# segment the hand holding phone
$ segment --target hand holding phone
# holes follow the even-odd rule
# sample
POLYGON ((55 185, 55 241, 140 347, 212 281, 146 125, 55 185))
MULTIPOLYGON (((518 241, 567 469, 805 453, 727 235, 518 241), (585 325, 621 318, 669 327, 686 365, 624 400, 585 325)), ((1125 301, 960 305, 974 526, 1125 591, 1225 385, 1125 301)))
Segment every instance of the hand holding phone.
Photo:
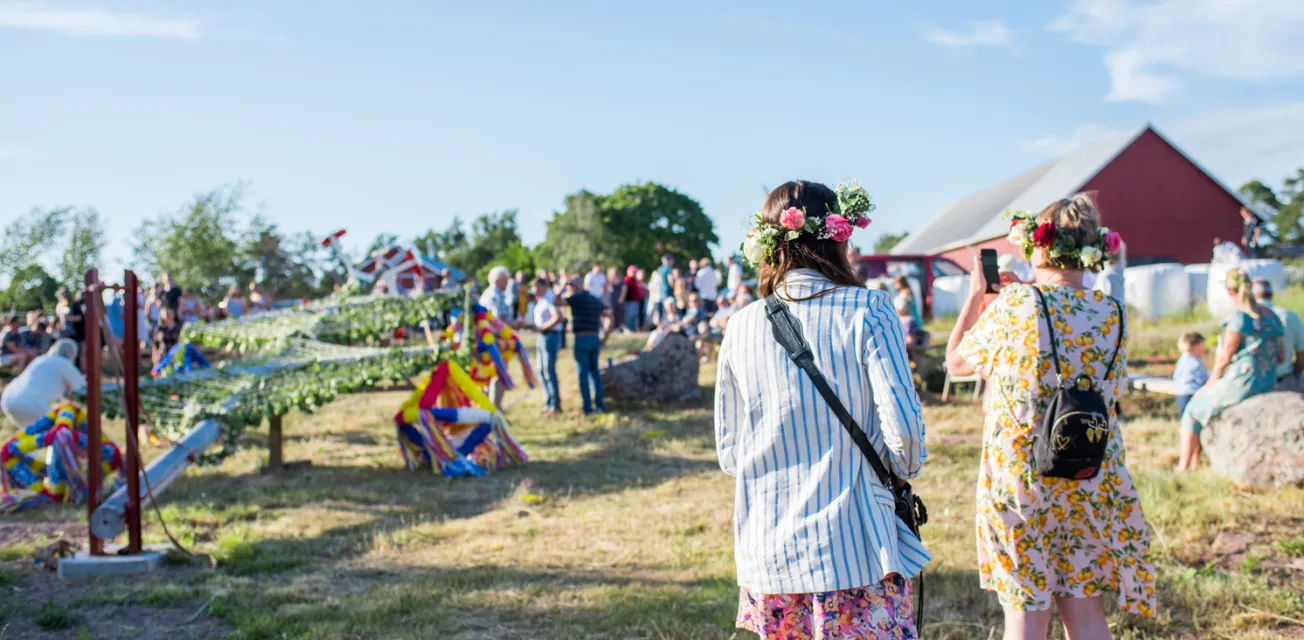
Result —
POLYGON ((1000 278, 997 253, 995 249, 985 248, 980 250, 980 261, 983 278, 986 284, 985 293, 993 293, 998 291, 1000 287, 1000 278))

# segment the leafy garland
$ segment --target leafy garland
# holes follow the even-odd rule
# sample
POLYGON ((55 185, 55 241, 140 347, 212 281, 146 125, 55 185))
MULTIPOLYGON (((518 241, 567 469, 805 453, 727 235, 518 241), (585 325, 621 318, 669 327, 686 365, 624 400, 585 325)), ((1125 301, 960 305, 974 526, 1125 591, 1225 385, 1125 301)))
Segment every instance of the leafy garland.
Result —
MULTIPOLYGON (((221 423, 223 432, 220 447, 201 457, 200 463, 216 463, 233 454, 243 433, 250 427, 256 427, 265 419, 286 414, 293 409, 310 413, 334 400, 338 395, 361 391, 383 383, 402 382, 431 369, 440 361, 455 356, 450 350, 419 348, 396 348, 355 357, 309 362, 280 368, 256 367, 235 370, 209 369, 203 377, 172 377, 142 386, 140 390, 143 418, 152 418, 151 426, 168 438, 178 439, 201 420, 214 419, 221 423)), ((102 415, 111 419, 122 416, 120 396, 106 393, 102 400, 102 415)))
POLYGON ((374 344, 391 337, 396 329, 406 327, 415 327, 426 321, 439 318, 448 313, 460 302, 460 294, 429 294, 411 298, 395 296, 388 296, 373 298, 364 303, 344 306, 323 315, 312 331, 314 338, 323 342, 339 344, 374 344))
POLYGON ((182 339, 198 345, 235 353, 253 353, 271 350, 283 345, 291 338, 298 336, 312 336, 314 328, 322 318, 320 314, 302 311, 271 315, 254 315, 238 320, 223 321, 209 324, 189 325, 183 330, 182 339))
MULTIPOLYGON (((374 344, 392 337, 395 330, 442 317, 463 302, 463 312, 470 312, 475 302, 469 292, 406 297, 344 298, 335 306, 264 315, 191 327, 184 332, 183 339, 201 345, 239 353, 268 355, 246 359, 237 364, 192 375, 167 377, 140 386, 143 416, 163 436, 177 440, 202 419, 216 419, 222 426, 221 445, 200 458, 202 464, 217 463, 234 453, 245 431, 271 417, 284 415, 294 408, 309 414, 341 395, 365 390, 385 382, 402 382, 433 368, 442 360, 453 360, 469 366, 471 340, 463 340, 464 349, 416 347, 380 350, 348 348, 334 345, 374 344), (272 351, 302 339, 315 340, 321 352, 335 351, 337 358, 278 363, 272 351)), ((123 414, 119 395, 105 393, 101 412, 111 420, 123 414)))
POLYGON ((460 294, 438 293, 412 297, 389 296, 343 299, 338 306, 298 310, 276 315, 255 315, 240 319, 187 327, 183 334, 184 339, 199 345, 239 353, 255 353, 277 348, 293 338, 302 337, 337 344, 376 344, 391 337, 396 328, 414 327, 427 320, 438 318, 452 310, 460 300, 460 294))

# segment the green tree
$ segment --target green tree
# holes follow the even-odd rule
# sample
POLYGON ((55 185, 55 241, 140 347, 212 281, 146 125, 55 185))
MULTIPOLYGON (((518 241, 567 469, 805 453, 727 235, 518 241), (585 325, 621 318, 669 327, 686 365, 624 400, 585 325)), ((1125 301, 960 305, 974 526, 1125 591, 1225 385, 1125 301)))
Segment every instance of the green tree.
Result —
POLYGON ((1301 225, 1304 220, 1304 168, 1298 168, 1294 175, 1285 179, 1283 188, 1280 190, 1281 202, 1273 218, 1274 226, 1283 242, 1298 243, 1304 240, 1304 229, 1301 225))
POLYGON ((33 208, 26 217, 17 218, 5 226, 3 238, 0 242, 0 275, 11 279, 22 268, 41 262, 52 254, 63 232, 71 207, 63 207, 54 209, 33 208))
POLYGON ((364 259, 371 257, 377 251, 385 250, 398 243, 398 235, 389 233, 380 233, 373 240, 367 249, 364 259))
POLYGON ((492 267, 498 265, 504 266, 513 273, 520 271, 526 273, 528 278, 532 276, 536 268, 533 252, 518 241, 510 245, 501 253, 496 256, 489 262, 484 265, 474 274, 480 282, 487 282, 487 274, 492 267))
POLYGON ((39 265, 32 263, 21 267, 9 275, 7 287, 0 291, 0 308, 7 312, 26 311, 41 309, 54 309, 59 283, 39 265))
POLYGON ((152 274, 156 277, 164 272, 170 272, 179 286, 199 291, 216 298, 243 273, 239 223, 245 214, 243 203, 246 184, 223 186, 197 195, 175 213, 144 222, 136 233, 133 253, 136 264, 142 275, 152 274))
POLYGON ((611 265, 640 265, 646 267, 657 265, 662 254, 671 254, 682 262, 711 255, 710 245, 718 243, 713 221, 703 212, 699 203, 678 191, 653 182, 622 186, 610 195, 598 195, 583 191, 567 196, 565 211, 556 213, 548 223, 545 241, 537 250, 538 257, 545 266, 585 269, 595 260, 611 265))
POLYGON ((1299 168, 1294 175, 1286 178, 1281 189, 1276 191, 1261 181, 1256 179, 1246 183, 1238 190, 1242 197, 1261 211, 1269 215, 1274 229, 1273 236, 1276 242, 1290 244, 1304 242, 1304 168, 1299 168))
POLYGON ((105 245, 103 225, 98 211, 91 206, 79 211, 67 210, 66 218, 69 228, 67 241, 57 266, 58 283, 65 287, 74 288, 83 283, 87 271, 100 265, 101 252, 105 245))
POLYGON ((705 214, 697 201, 673 189, 654 182, 623 185, 610 195, 599 198, 599 208, 605 225, 619 238, 617 263, 650 266, 658 263, 660 255, 669 253, 681 262, 711 255, 710 245, 719 243, 712 220, 705 214))
POLYGON ((245 232, 239 251, 239 258, 241 262, 241 281, 247 280, 260 282, 266 294, 274 298, 281 294, 283 290, 289 283, 293 261, 283 248, 283 240, 276 224, 270 222, 259 214, 253 218, 245 232))
POLYGON ((902 240, 909 235, 907 231, 897 233, 885 233, 876 238, 872 248, 874 254, 887 254, 902 240))
POLYGON ((536 256, 540 266, 556 269, 587 271, 586 265, 590 265, 595 261, 614 264, 621 260, 620 245, 622 241, 611 229, 601 211, 601 197, 584 190, 566 196, 566 211, 556 213, 548 223, 545 240, 536 249, 536 256))
POLYGON ((460 217, 454 217, 448 228, 440 233, 431 229, 413 239, 417 248, 432 257, 438 258, 447 262, 453 253, 464 249, 469 245, 470 240, 465 231, 460 217))

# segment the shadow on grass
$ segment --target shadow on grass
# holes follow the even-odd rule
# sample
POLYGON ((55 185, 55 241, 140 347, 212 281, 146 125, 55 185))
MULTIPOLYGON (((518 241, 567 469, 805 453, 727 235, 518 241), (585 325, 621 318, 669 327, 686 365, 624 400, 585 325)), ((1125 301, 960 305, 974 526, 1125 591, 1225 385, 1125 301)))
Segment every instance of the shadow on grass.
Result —
POLYGON ((586 453, 570 458, 536 460, 479 478, 446 478, 427 471, 412 472, 400 467, 314 466, 303 471, 236 475, 220 472, 182 478, 167 494, 164 505, 183 511, 217 514, 221 526, 275 515, 275 511, 319 507, 363 516, 362 521, 325 529, 313 535, 258 539, 252 531, 247 537, 236 531, 223 532, 219 555, 228 571, 238 575, 278 573, 321 562, 342 562, 371 551, 375 539, 420 523, 473 517, 500 507, 502 502, 527 485, 531 494, 599 495, 650 486, 678 477, 717 469, 714 461, 658 453, 654 450, 661 438, 690 439, 698 435, 690 422, 656 421, 640 425, 657 427, 664 435, 648 440, 648 429, 627 425, 572 433, 540 448, 585 445, 586 453))

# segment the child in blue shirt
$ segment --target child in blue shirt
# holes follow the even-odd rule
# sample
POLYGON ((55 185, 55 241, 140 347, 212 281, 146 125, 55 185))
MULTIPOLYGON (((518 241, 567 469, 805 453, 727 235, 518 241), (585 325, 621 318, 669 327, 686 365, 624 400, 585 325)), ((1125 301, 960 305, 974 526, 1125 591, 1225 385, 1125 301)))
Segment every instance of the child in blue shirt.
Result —
POLYGON ((1203 360, 1206 350, 1205 339, 1199 332, 1187 332, 1179 338, 1178 345, 1182 354, 1177 362, 1173 378, 1177 386, 1177 410, 1180 417, 1194 394, 1207 382, 1209 374, 1203 360))

